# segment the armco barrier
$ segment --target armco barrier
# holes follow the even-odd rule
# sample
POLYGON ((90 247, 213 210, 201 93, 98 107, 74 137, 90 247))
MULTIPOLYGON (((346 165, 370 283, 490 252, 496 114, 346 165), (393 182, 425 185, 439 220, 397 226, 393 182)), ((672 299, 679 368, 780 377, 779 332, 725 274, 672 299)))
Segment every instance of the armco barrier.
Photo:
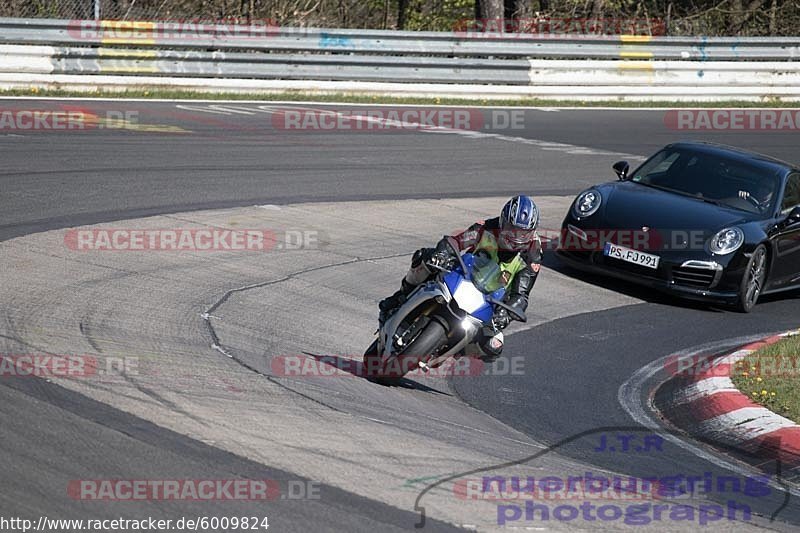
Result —
POLYGON ((169 87, 213 91, 261 91, 352 92, 430 96, 472 96, 480 98, 535 97, 567 99, 688 100, 795 100, 800 98, 800 70, 795 58, 800 56, 800 38, 702 38, 622 36, 486 36, 452 33, 294 28, 260 25, 243 26, 199 25, 191 32, 170 29, 165 23, 23 19, 0 19, 0 88, 48 87, 121 89, 137 87, 169 87))

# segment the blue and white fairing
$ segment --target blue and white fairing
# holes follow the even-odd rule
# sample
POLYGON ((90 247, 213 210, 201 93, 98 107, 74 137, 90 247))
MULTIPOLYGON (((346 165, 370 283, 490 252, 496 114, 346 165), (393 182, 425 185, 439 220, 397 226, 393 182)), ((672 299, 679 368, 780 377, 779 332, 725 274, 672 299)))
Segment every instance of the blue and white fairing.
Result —
POLYGON ((505 288, 500 285, 500 274, 497 264, 492 261, 468 253, 461 256, 467 271, 463 272, 460 266, 451 272, 445 274, 443 278, 448 290, 460 308, 471 316, 483 323, 489 323, 493 315, 493 307, 489 299, 501 300, 505 293, 505 288))
POLYGON ((447 351, 428 361, 429 366, 435 367, 451 356, 467 348, 474 339, 481 327, 490 325, 493 314, 492 300, 502 300, 505 293, 505 276, 498 263, 487 254, 480 252, 476 254, 466 253, 460 257, 464 265, 463 271, 460 265, 452 271, 439 274, 435 279, 423 284, 413 291, 398 311, 392 314, 379 330, 379 351, 384 359, 394 356, 399 348, 395 343, 396 336, 407 317, 415 310, 427 305, 432 300, 436 300, 439 304, 448 307, 451 315, 457 312, 452 308, 457 307, 463 335, 454 337, 447 351))

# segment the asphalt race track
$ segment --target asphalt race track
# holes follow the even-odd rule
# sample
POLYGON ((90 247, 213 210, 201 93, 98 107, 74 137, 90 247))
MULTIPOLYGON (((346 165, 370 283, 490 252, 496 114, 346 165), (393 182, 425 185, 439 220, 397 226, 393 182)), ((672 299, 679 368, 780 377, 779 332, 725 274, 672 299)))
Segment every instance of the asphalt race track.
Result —
MULTIPOLYGON (((144 125, 185 126, 190 133, 170 133, 168 128, 150 128, 150 133, 93 128, 83 130, 30 132, 3 129, 3 168, 2 173, 4 198, 14 199, 0 214, 0 239, 35 231, 171 212, 267 203, 445 197, 481 197, 516 193, 521 186, 535 194, 574 194, 591 183, 612 177, 605 164, 614 157, 566 157, 558 145, 525 152, 519 142, 499 141, 483 146, 453 135, 422 134, 413 131, 348 134, 334 132, 280 131, 272 127, 269 113, 247 104, 183 104, 184 110, 168 103, 107 103, 19 101, 3 100, 3 110, 66 109, 98 113, 129 113, 144 125), (58 197, 46 192, 58 190, 58 197)), ((791 161, 798 159, 796 133, 747 131, 697 132, 672 130, 665 126, 665 111, 611 110, 524 111, 523 129, 492 130, 512 137, 586 147, 601 155, 606 152, 645 156, 671 141, 686 139, 704 139, 748 147, 791 161)))
MULTIPOLYGON (((32 518, 147 518, 267 516, 274 531, 363 531, 413 529, 424 507, 426 530, 544 527, 570 530, 631 528, 618 520, 529 520, 491 502, 464 500, 454 486, 482 476, 527 477, 616 474, 636 477, 756 475, 727 454, 659 428, 642 428, 629 412, 631 402, 644 405, 660 375, 635 395, 625 395, 627 381, 642 367, 663 357, 702 346, 719 351, 749 337, 798 327, 798 293, 767 298, 749 315, 677 301, 618 283, 571 273, 549 255, 532 299, 529 325, 514 325, 502 360, 486 372, 455 377, 414 376, 398 387, 384 387, 356 377, 297 376, 286 373, 286 356, 339 365, 361 354, 372 336, 378 299, 395 288, 413 250, 476 219, 493 215, 511 193, 529 192, 539 199, 545 228, 557 228, 572 196, 591 183, 612 179, 611 164, 618 159, 640 160, 665 143, 688 138, 718 141, 797 161, 797 132, 691 132, 669 129, 662 110, 523 110, 516 128, 489 127, 498 111, 480 110, 483 127, 464 130, 285 131, 274 118, 287 109, 323 109, 345 115, 365 108, 329 105, 3 100, 1 110, 65 110, 93 114, 102 126, 67 130, 1 129, 0 292, 0 354, 88 354, 102 363, 134 358, 136 371, 85 378, 0 377, 1 470, 0 515, 32 518), (272 228, 313 232, 316 245, 297 250, 276 248, 271 254, 179 252, 139 253, 75 252, 66 243, 67 228, 99 224, 101 228, 272 228), (82 501, 67 489, 77 480, 271 479, 281 485, 275 501, 82 501), (632 435, 632 449, 605 449, 621 435, 632 435), (101 117, 126 116, 122 127, 101 117), (307 487, 294 499, 287 487, 307 487)), ((736 495, 754 511, 751 518, 715 521, 709 528, 791 530, 800 524, 800 503, 777 483, 768 495, 736 495)), ((665 519, 650 526, 655 530, 692 531, 698 522, 665 519)), ((700 502, 724 505, 731 495, 713 491, 700 502)))

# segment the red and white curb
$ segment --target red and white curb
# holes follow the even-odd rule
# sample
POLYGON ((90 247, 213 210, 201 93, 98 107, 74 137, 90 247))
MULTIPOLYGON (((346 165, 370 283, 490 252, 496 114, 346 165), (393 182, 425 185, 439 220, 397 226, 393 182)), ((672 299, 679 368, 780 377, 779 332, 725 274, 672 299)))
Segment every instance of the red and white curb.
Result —
POLYGON ((686 380, 677 387, 670 401, 667 411, 677 411, 690 420, 690 433, 769 459, 778 459, 785 463, 800 465, 800 425, 754 402, 737 388, 731 379, 738 362, 763 347, 774 344, 788 336, 800 335, 800 329, 760 340, 742 347, 723 357, 702 359, 685 371, 686 380))

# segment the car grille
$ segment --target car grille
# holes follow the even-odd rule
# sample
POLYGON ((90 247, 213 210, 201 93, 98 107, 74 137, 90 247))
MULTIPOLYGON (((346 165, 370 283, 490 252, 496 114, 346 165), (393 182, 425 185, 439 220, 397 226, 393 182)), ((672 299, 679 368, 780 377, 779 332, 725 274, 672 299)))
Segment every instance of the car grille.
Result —
POLYGON ((693 287, 704 288, 710 288, 714 282, 716 273, 714 270, 702 268, 690 267, 673 267, 672 272, 672 279, 677 284, 693 287))

